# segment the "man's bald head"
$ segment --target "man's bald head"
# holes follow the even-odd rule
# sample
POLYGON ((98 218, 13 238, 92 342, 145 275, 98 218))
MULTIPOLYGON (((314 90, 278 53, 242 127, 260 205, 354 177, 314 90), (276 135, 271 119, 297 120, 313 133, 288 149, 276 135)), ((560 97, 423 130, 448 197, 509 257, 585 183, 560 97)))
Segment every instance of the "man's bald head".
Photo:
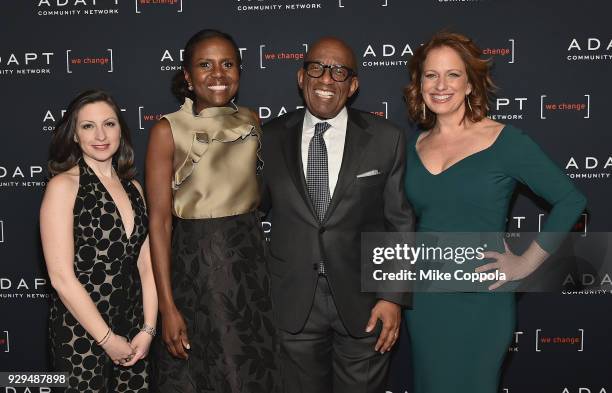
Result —
POLYGON ((346 61, 340 64, 350 68, 357 73, 357 64, 355 55, 351 47, 342 40, 338 38, 329 36, 330 37, 323 37, 311 44, 306 54, 305 61, 320 61, 316 58, 321 58, 327 52, 332 52, 341 55, 346 61))

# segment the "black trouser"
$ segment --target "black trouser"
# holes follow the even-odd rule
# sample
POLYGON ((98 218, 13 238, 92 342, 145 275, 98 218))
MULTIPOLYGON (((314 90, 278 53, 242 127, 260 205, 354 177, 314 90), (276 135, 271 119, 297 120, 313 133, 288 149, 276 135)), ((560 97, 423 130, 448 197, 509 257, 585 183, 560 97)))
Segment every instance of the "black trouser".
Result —
POLYGON ((285 393, 384 393, 389 361, 389 353, 382 355, 374 350, 378 335, 369 336, 364 338, 356 338, 349 335, 339 316, 326 277, 320 276, 318 282, 313 305, 305 326, 301 332, 294 334, 280 330, 281 352, 281 367, 285 393))

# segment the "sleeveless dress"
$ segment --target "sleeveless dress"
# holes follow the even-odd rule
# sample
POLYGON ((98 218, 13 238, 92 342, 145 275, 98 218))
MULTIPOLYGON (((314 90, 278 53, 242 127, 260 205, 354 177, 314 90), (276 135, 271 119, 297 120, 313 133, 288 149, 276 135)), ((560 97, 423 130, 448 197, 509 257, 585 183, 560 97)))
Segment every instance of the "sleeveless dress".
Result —
MULTIPOLYGON (((137 263, 141 247, 147 236, 148 224, 145 203, 138 190, 130 180, 121 180, 122 185, 130 200, 134 215, 134 229, 129 238, 117 208, 109 193, 90 167, 81 159, 79 163, 79 187, 73 210, 74 220, 73 228, 75 257, 74 264, 75 275, 95 304, 102 317, 115 334, 131 340, 138 333, 143 321, 142 289, 137 263)), ((53 369, 69 373, 69 388, 55 390, 69 393, 96 392, 104 393, 119 392, 138 392, 143 393, 148 391, 148 368, 146 359, 141 360, 131 367, 116 366, 104 351, 76 320, 63 304, 55 291, 51 297, 50 321, 49 325, 51 357, 53 369)))
MULTIPOLYGON (((507 124, 491 147, 466 157, 437 175, 430 173, 420 160, 416 149, 417 135, 408 145, 405 184, 406 194, 413 207, 418 220, 417 232, 471 232, 492 233, 505 231, 506 219, 512 196, 518 182, 525 184, 535 193, 549 202, 553 207, 536 242, 545 250, 552 253, 557 247, 559 238, 548 234, 569 231, 586 205, 585 199, 566 176, 527 135, 507 124)), ((498 393, 502 362, 508 351, 515 325, 515 295, 509 292, 471 293, 432 293, 416 292, 413 298, 413 309, 405 312, 411 341, 414 376, 414 393, 498 393)), ((504 252, 503 243, 500 238, 495 251, 504 252)))
POLYGON ((190 347, 188 360, 174 358, 165 347, 159 334, 153 346, 152 392, 274 393, 278 391, 277 347, 270 294, 270 280, 265 258, 265 242, 257 209, 259 201, 259 186, 257 173, 263 163, 258 158, 261 128, 248 109, 236 107, 213 107, 194 114, 192 101, 187 98, 180 111, 164 116, 170 123, 175 144, 173 190, 173 225, 171 277, 174 300, 186 323, 190 347))

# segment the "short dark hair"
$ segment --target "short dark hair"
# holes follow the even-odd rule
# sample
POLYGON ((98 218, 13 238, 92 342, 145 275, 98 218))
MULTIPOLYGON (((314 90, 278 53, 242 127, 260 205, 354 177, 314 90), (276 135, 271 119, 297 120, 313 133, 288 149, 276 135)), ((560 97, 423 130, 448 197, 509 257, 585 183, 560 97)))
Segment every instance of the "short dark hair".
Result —
POLYGON ((113 163, 118 176, 122 179, 129 180, 133 179, 136 173, 134 162, 134 151, 132 146, 129 128, 122 115, 119 107, 109 93, 98 89, 93 89, 82 92, 71 101, 65 113, 56 125, 52 138, 49 150, 48 170, 51 176, 64 172, 75 166, 82 157, 81 147, 75 141, 76 130, 78 114, 85 105, 98 102, 106 102, 113 110, 118 120, 120 128, 120 146, 113 156, 113 163))
POLYGON ((436 121, 436 114, 427 109, 423 111, 424 103, 421 88, 421 81, 423 74, 423 63, 431 50, 442 47, 448 47, 456 51, 463 61, 468 79, 473 91, 464 99, 469 100, 469 106, 466 101, 464 117, 475 123, 486 117, 489 109, 489 98, 495 87, 490 74, 491 66, 491 59, 481 59, 481 49, 468 37, 462 34, 443 31, 435 34, 427 43, 416 49, 409 65, 409 69, 411 80, 410 84, 403 90, 409 114, 412 120, 425 130, 431 129, 436 121))
POLYGON ((183 51, 182 69, 176 72, 173 77, 171 91, 180 103, 182 103, 186 97, 194 101, 195 101, 195 96, 193 92, 188 89, 187 81, 185 80, 183 70, 189 70, 193 57, 193 53, 196 45, 203 41, 214 38, 220 38, 229 42, 232 46, 235 52, 238 68, 240 71, 241 61, 240 50, 232 36, 219 30, 211 29, 203 29, 192 36, 187 42, 183 51))

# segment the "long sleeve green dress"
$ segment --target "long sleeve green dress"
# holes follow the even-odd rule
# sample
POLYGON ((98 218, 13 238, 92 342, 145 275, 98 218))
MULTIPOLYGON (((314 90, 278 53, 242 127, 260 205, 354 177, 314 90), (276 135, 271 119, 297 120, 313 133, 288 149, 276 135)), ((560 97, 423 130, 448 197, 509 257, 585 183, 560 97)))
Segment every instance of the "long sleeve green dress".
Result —
MULTIPOLYGON (((585 206, 586 200, 567 177, 546 155, 530 137, 517 128, 506 125, 492 146, 467 157, 437 175, 430 173, 421 161, 416 150, 417 135, 408 144, 405 186, 406 194, 417 216, 417 232, 504 232, 506 220, 512 195, 518 182, 522 183, 551 204, 552 208, 541 232, 568 232, 585 206)), ((502 363, 507 352, 515 326, 515 297, 513 293, 422 293, 414 293, 412 310, 406 311, 405 315, 411 338, 415 386, 414 393, 497 393, 502 363)), ((548 237, 543 233, 536 241, 545 251, 554 252, 558 237, 548 237)))

